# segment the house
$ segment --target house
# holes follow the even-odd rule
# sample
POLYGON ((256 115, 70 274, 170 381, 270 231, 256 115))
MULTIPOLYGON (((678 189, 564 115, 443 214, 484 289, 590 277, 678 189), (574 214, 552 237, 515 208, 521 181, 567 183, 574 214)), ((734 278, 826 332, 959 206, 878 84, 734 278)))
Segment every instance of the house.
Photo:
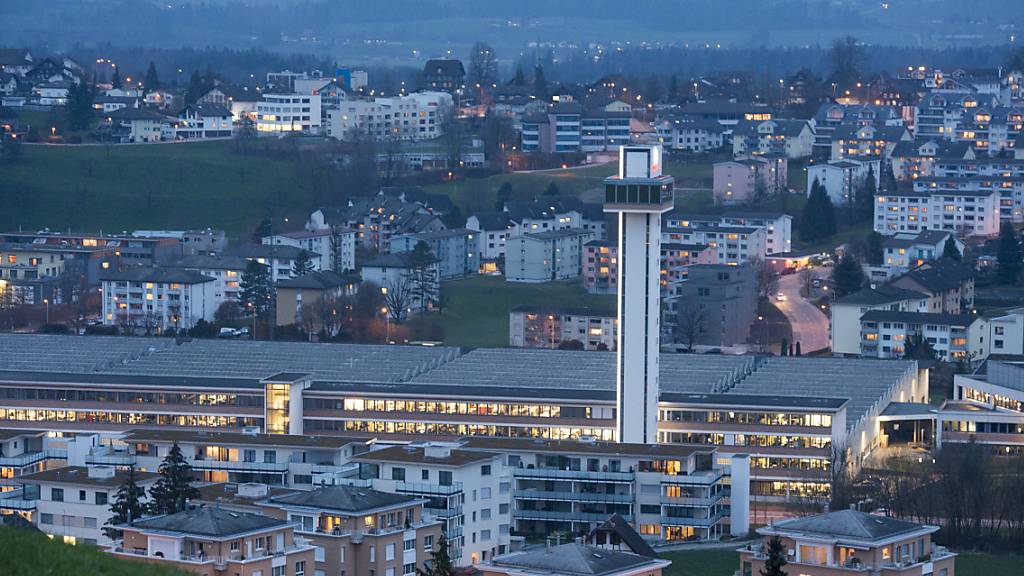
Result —
POLYGON ((556 349, 567 343, 578 342, 584 350, 614 350, 617 336, 617 317, 614 311, 601 311, 588 308, 554 308, 526 305, 521 305, 512 309, 509 314, 510 339, 508 345, 515 347, 556 349))
POLYGON ((938 138, 898 142, 894 147, 890 155, 890 165, 895 179, 899 181, 913 180, 922 176, 935 176, 934 167, 936 162, 942 160, 963 160, 972 161, 977 159, 974 149, 965 143, 950 143, 938 138))
POLYGON ((552 546, 549 541, 547 546, 510 553, 479 564, 476 568, 485 576, 568 576, 585 575, 620 576, 661 576, 664 569, 670 565, 671 561, 620 551, 614 551, 577 543, 570 543, 552 546))
MULTIPOLYGON (((738 226, 743 227, 762 228, 766 231, 765 250, 765 255, 790 252, 792 243, 792 216, 781 212, 750 211, 730 209, 720 213, 704 214, 694 214, 679 210, 672 211, 663 217, 664 226, 668 228, 687 228, 697 223, 708 225, 718 225, 724 227, 738 226)), ((663 236, 663 242, 677 240, 681 238, 667 237, 663 236)))
POLYGON ((169 138, 175 140, 187 140, 230 137, 232 133, 232 116, 228 109, 220 105, 198 103, 185 106, 177 115, 177 121, 171 124, 169 138))
POLYGON ((112 95, 104 94, 97 94, 93 100, 93 108, 96 110, 106 114, 119 110, 127 108, 138 108, 139 99, 137 97, 129 96, 112 95))
POLYGON ((926 339, 940 360, 950 362, 959 360, 986 357, 988 346, 986 342, 989 331, 988 322, 978 315, 911 312, 892 310, 871 310, 860 316, 861 356, 888 359, 902 358, 911 339, 918 342, 926 339))
POLYGON ((274 93, 262 93, 262 99, 257 102, 255 111, 256 129, 260 134, 277 134, 300 133, 310 135, 320 135, 323 121, 320 96, 316 94, 274 93))
POLYGON ((890 282, 891 286, 929 294, 929 302, 927 312, 964 313, 974 308, 975 289, 974 273, 970 266, 948 259, 942 259, 922 264, 890 282))
POLYGON ((28 49, 10 48, 0 48, 0 71, 21 77, 25 75, 33 67, 33 57, 31 53, 28 49))
POLYGON ((715 254, 712 258, 718 264, 735 266, 759 259, 763 259, 767 254, 767 228, 755 226, 722 225, 717 222, 707 223, 695 220, 681 220, 676 222, 686 225, 682 227, 662 226, 662 243, 709 246, 715 254))
POLYGON ((874 124, 860 126, 839 126, 832 135, 831 149, 829 158, 833 161, 848 159, 854 160, 889 159, 896 146, 900 142, 913 141, 909 131, 903 126, 882 126, 874 124))
POLYGON ((504 263, 507 239, 510 235, 513 225, 507 212, 489 212, 476 214, 467 218, 466 228, 477 231, 479 240, 479 247, 481 267, 479 273, 488 274, 500 273, 504 268, 504 263))
POLYGON ((657 140, 665 149, 698 153, 710 152, 722 148, 726 142, 726 134, 729 128, 715 120, 708 120, 686 117, 671 116, 656 122, 654 126, 657 140))
POLYGON ((442 91, 429 91, 384 98, 352 99, 339 102, 338 106, 326 110, 324 131, 327 136, 346 141, 361 136, 380 142, 396 141, 413 142, 435 139, 443 134, 445 129, 444 117, 454 106, 451 95, 442 91))
POLYGON ((147 334, 164 331, 170 328, 179 329, 190 329, 200 320, 212 322, 216 311, 223 299, 215 296, 215 279, 191 270, 166 267, 149 267, 137 266, 118 271, 103 272, 100 276, 102 287, 102 318, 104 325, 121 326, 126 332, 134 334, 137 329, 144 329, 147 334))
POLYGON ((68 95, 69 91, 73 85, 71 81, 65 80, 56 80, 35 84, 32 89, 32 102, 40 106, 63 106, 67 104, 68 95))
POLYGON ((321 255, 315 252, 311 252, 302 247, 286 244, 243 244, 231 250, 232 255, 238 256, 248 260, 252 260, 271 267, 271 280, 276 283, 281 280, 293 277, 293 271, 296 260, 303 254, 309 258, 314 270, 320 270, 321 255))
POLYGON ((676 319, 675 324, 683 337, 682 343, 689 345, 691 338, 693 344, 716 346, 729 346, 746 343, 750 335, 750 327, 756 318, 758 290, 754 269, 751 265, 733 266, 718 264, 689 266, 688 279, 679 285, 679 301, 675 313, 676 319))
POLYGON ((841 510, 823 514, 781 520, 756 529, 762 540, 761 546, 748 545, 740 549, 740 574, 757 574, 763 568, 768 557, 766 546, 771 538, 781 539, 787 563, 786 571, 811 576, 853 576, 867 572, 887 575, 924 576, 930 574, 938 576, 955 576, 954 565, 955 554, 933 543, 931 538, 940 528, 852 510, 841 510))
MULTIPOLYGON (((113 542, 103 532, 104 527, 109 524, 112 517, 110 506, 114 501, 119 488, 124 484, 128 476, 127 472, 108 465, 68 466, 48 469, 19 477, 20 489, 20 499, 28 506, 32 506, 32 523, 44 533, 67 544, 109 545, 113 542)), ((156 472, 136 471, 134 476, 138 486, 146 491, 160 478, 156 472)), ((9 499, 17 497, 17 493, 4 493, 4 497, 9 499)))
POLYGON ((397 197, 379 194, 373 198, 362 200, 350 200, 347 206, 318 208, 310 216, 305 225, 305 230, 316 231, 329 227, 353 229, 355 233, 356 246, 375 252, 385 252, 389 249, 391 237, 395 234, 403 234, 437 231, 447 228, 436 213, 421 202, 404 200, 402 196, 397 197))
POLYGON ((462 61, 455 59, 431 59, 425 63, 422 74, 422 88, 429 90, 443 91, 453 95, 462 91, 464 87, 466 73, 462 61))
POLYGON ((881 169, 878 159, 864 160, 845 159, 813 164, 807 167, 807 196, 809 197, 813 189, 813 184, 817 182, 824 187, 827 194, 835 206, 847 206, 854 202, 858 191, 868 177, 873 177, 876 189, 880 183, 881 169))
POLYGON ((149 143, 160 142, 162 138, 163 126, 167 121, 165 116, 156 112, 130 107, 123 107, 105 115, 111 129, 111 136, 121 143, 149 143))
POLYGON ((143 99, 145 105, 148 107, 166 111, 175 109, 178 96, 174 91, 162 90, 154 90, 146 93, 143 99))
POLYGON ((930 261, 943 257, 944 249, 948 240, 952 237, 961 255, 963 251, 963 243, 957 239, 949 232, 934 230, 925 230, 917 233, 901 233, 883 238, 883 266, 889 269, 894 273, 901 273, 930 261))
POLYGON ((401 252, 381 255, 364 264, 361 270, 362 280, 380 287, 383 293, 394 292, 399 293, 390 297, 392 318, 399 314, 393 308, 403 303, 408 312, 429 310, 435 307, 440 289, 440 272, 439 261, 433 257, 423 259, 415 257, 411 252, 401 252))
POLYGON ((13 96, 18 90, 19 85, 18 76, 12 73, 6 72, 0 72, 0 96, 13 96))
POLYGON ((295 524, 287 519, 232 511, 218 506, 201 506, 173 514, 147 517, 118 527, 124 536, 109 551, 122 558, 177 568, 184 571, 212 574, 220 572, 245 576, 304 576, 314 573, 315 549, 306 538, 297 537, 295 524))
POLYGON ((773 119, 761 121, 740 121, 733 130, 733 156, 754 156, 774 153, 783 155, 789 159, 803 159, 811 156, 814 139, 814 129, 810 122, 803 120, 786 120, 773 119))
POLYGON ((842 159, 835 156, 835 143, 849 133, 863 127, 871 126, 878 130, 884 127, 898 127, 903 125, 903 119, 898 109, 894 106, 888 105, 826 103, 822 105, 813 118, 815 130, 815 159, 842 159), (839 136, 836 132, 843 132, 839 136))
POLYGON ((582 275, 583 263, 583 246, 594 236, 592 232, 574 228, 563 228, 534 233, 524 233, 509 237, 506 242, 506 279, 511 282, 524 282, 537 283, 578 278, 582 275))
POLYGON ((261 95, 258 89, 247 86, 238 86, 223 84, 218 84, 204 94, 196 101, 200 104, 214 104, 226 108, 231 114, 233 120, 236 124, 244 119, 256 121, 257 103, 261 100, 261 95))
POLYGON ((788 166, 787 159, 781 155, 761 155, 713 163, 713 195, 716 204, 741 204, 752 203, 770 198, 787 190, 788 166))
POLYGON ((390 238, 390 253, 413 251, 420 242, 425 243, 434 257, 438 259, 439 272, 441 280, 465 277, 477 273, 480 268, 479 232, 465 228, 409 234, 397 234, 390 238))
POLYGON ((276 283, 276 324, 280 326, 295 325, 303 327, 308 333, 314 334, 326 329, 330 337, 338 329, 336 320, 340 308, 342 314, 346 313, 339 302, 340 297, 353 295, 357 292, 358 276, 345 276, 330 270, 310 272, 297 277, 281 280, 276 283))
POLYGON ((314 268, 318 270, 332 270, 341 274, 355 270, 355 232, 350 229, 339 227, 314 230, 304 230, 272 235, 260 239, 263 245, 290 246, 306 250, 308 254, 315 254, 314 261, 314 268))

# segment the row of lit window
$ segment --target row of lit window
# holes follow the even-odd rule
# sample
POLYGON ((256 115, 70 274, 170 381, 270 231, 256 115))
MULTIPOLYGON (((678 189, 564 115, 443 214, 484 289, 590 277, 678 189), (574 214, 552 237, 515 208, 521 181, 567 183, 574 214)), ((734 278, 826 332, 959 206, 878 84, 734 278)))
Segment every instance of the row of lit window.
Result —
POLYGON ((832 416, 828 414, 808 413, 789 413, 757 412, 676 410, 664 409, 659 411, 659 420, 665 422, 721 423, 754 425, 781 426, 832 427, 832 416))
POLYGON ((93 422, 134 425, 164 425, 190 427, 235 427, 258 426, 262 425, 262 418, 203 415, 183 415, 149 414, 94 411, 0 409, 0 420, 36 422, 60 422, 64 423, 81 422, 93 422))
POLYGON ((347 421, 329 421, 308 419, 303 422, 305 432, 329 431, 362 432, 377 434, 401 434, 469 436, 517 437, 555 439, 578 439, 584 437, 589 437, 602 441, 614 441, 615 437, 614 430, 605 428, 510 426, 502 426, 475 424, 428 423, 420 422, 347 421))

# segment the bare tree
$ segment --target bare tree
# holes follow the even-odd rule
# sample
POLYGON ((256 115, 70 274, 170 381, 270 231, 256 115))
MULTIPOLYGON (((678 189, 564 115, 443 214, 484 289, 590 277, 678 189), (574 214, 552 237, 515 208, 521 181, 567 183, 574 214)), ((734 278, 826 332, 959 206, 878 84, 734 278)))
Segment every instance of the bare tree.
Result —
POLYGON ((686 344, 688 351, 693 351, 695 345, 699 337, 703 331, 706 320, 705 310, 698 304, 690 302, 680 305, 677 311, 677 322, 675 330, 675 339, 686 344))
POLYGON ((396 323, 400 324, 406 320, 414 299, 414 289, 412 280, 407 276, 401 276, 399 280, 392 282, 388 282, 384 287, 384 302, 390 316, 396 323))
POLYGON ((453 107, 449 107, 441 112, 440 123, 440 127, 442 131, 441 142, 447 157, 448 167, 449 171, 454 172, 459 168, 463 150, 467 139, 467 135, 464 127, 457 117, 457 112, 453 107))
POLYGON ((758 289, 758 293, 760 297, 766 297, 775 292, 778 286, 778 277, 767 263, 762 258, 753 258, 751 262, 756 278, 758 289))
POLYGON ((801 287, 802 296, 808 297, 811 295, 814 287, 813 285, 815 278, 812 268, 806 267, 799 272, 799 279, 801 287))

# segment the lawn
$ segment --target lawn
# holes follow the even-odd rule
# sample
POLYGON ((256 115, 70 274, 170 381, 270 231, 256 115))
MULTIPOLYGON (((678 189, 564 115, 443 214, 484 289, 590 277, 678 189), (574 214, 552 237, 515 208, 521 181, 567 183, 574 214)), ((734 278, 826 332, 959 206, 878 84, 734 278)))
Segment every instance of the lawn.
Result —
POLYGON ((117 231, 139 229, 180 229, 212 227, 225 229, 229 235, 246 235, 262 218, 269 217, 281 221, 287 216, 292 222, 304 222, 314 204, 313 196, 294 163, 274 157, 236 154, 232 142, 195 143, 122 146, 23 146, 21 159, 3 169, 4 176, 0 181, 0 197, 5 201, 0 213, 0 229, 65 229, 117 231))
POLYGON ((555 307, 590 307, 607 311, 614 310, 614 296, 587 294, 579 284, 559 282, 539 284, 508 283, 503 277, 478 276, 444 283, 441 291, 448 291, 450 302, 439 318, 445 330, 445 344, 459 346, 492 347, 505 347, 509 345, 509 313, 512 308, 521 305, 539 305, 555 307))
POLYGON ((1023 571, 1024 556, 1016 555, 977 554, 963 553, 956 558, 955 565, 956 576, 995 576, 1019 574, 1023 571))
POLYGON ((732 576, 739 568, 739 555, 732 547, 727 548, 703 549, 682 550, 662 553, 661 557, 672 561, 671 565, 664 572, 664 576, 732 576))
POLYGON ((74 546, 65 544, 58 539, 50 539, 38 532, 8 528, 0 528, 0 558, 4 559, 0 573, 11 576, 33 576, 37 575, 64 576, 86 575, 93 576, 188 576, 190 572, 117 557, 88 545, 74 546))

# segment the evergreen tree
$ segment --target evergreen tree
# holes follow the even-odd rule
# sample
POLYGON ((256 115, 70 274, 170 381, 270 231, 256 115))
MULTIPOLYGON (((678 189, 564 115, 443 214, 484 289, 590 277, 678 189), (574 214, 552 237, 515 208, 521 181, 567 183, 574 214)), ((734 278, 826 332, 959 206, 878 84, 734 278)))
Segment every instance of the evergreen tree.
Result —
POLYGON ((505 181, 498 191, 495 206, 495 210, 499 212, 504 211, 506 203, 510 201, 513 191, 512 183, 505 181))
POLYGON ((113 89, 123 89, 123 82, 118 68, 115 68, 111 80, 111 84, 113 89))
POLYGON ((1020 245, 1013 224, 1004 221, 1001 226, 997 255, 997 273, 1001 283, 1012 284, 1019 278, 1022 267, 1022 254, 1020 245))
POLYGON ((293 277, 301 276, 310 273, 315 269, 309 253, 305 250, 301 250, 293 262, 291 273, 293 277))
POLYGON ((147 93, 160 89, 160 83, 154 62, 151 61, 147 70, 144 81, 144 91, 147 93))
POLYGON ((856 191, 856 205, 857 219, 873 219, 875 198, 877 192, 876 175, 872 164, 870 165, 868 174, 856 191))
POLYGON ((184 457, 176 441, 158 468, 160 477, 150 489, 150 496, 149 511, 153 514, 172 514, 185 510, 188 500, 199 496, 199 491, 191 485, 194 480, 191 466, 184 457))
POLYGON ((84 130, 89 128, 94 117, 93 101, 95 96, 93 84, 89 79, 83 79, 80 83, 71 85, 68 92, 68 96, 64 111, 68 125, 72 130, 84 130))
POLYGON ((847 251, 839 262, 833 269, 832 278, 835 288, 836 297, 843 297, 856 291, 861 288, 865 281, 865 276, 860 263, 847 251))
POLYGON ((876 266, 882 265, 884 258, 883 239, 882 235, 874 231, 869 234, 868 239, 867 260, 869 264, 876 266))
POLYGON ((897 183, 894 172, 890 163, 886 163, 882 176, 881 189, 890 192, 897 190, 897 183))
POLYGON ((421 239, 414 247, 411 253, 411 262, 413 266, 410 289, 410 301, 418 303, 421 311, 426 310, 429 305, 436 303, 438 299, 437 286, 435 279, 434 269, 432 265, 436 260, 429 245, 421 239))
POLYGON ((240 280, 239 287, 239 305, 250 313, 262 315, 269 309, 272 293, 271 276, 269 267, 259 263, 255 260, 250 260, 240 280))
POLYGON ((523 86, 526 84, 523 69, 521 64, 517 66, 515 75, 513 79, 513 85, 518 86, 523 86))
POLYGON ((836 228, 834 208, 823 185, 816 178, 812 184, 811 192, 800 216, 799 229, 801 239, 810 242, 817 241, 828 237, 835 233, 836 228))
POLYGON ((560 190, 555 182, 551 182, 548 186, 543 193, 544 196, 557 196, 560 194, 560 190))
POLYGON ((271 220, 267 218, 263 218, 260 222, 254 232, 252 238, 252 243, 261 244, 263 238, 273 235, 273 226, 271 220))
POLYGON ((451 559, 449 550, 448 541, 444 532, 442 532, 437 540, 434 544, 431 553, 431 558, 426 563, 426 570, 416 568, 417 576, 455 576, 456 570, 451 559))
POLYGON ((781 540, 778 536, 773 536, 765 546, 765 550, 766 558, 764 567, 759 570, 761 576, 787 576, 787 572, 783 571, 783 567, 787 564, 785 547, 781 540))
POLYGON ((911 335, 906 338, 904 349, 903 359, 912 360, 934 360, 938 357, 931 344, 927 339, 920 336, 915 336, 911 335))
POLYGON ((548 93, 548 84, 545 75, 543 65, 539 65, 535 68, 534 81, 534 96, 538 99, 544 100, 547 99, 548 93))
POLYGON ((195 104, 198 100, 204 94, 206 85, 202 77, 197 71, 193 71, 185 94, 185 104, 190 105, 195 104))
POLYGON ((958 261, 962 261, 962 255, 958 247, 956 239, 951 235, 950 235, 944 245, 943 249, 942 258, 946 258, 958 261))
POLYGON ((128 475, 124 483, 118 489, 114 499, 110 506, 112 516, 103 529, 104 534, 111 539, 119 539, 122 533, 113 526, 132 522, 143 516, 146 508, 142 501, 145 496, 145 491, 136 482, 134 466, 128 468, 128 475))
POLYGON ((670 78, 668 87, 667 92, 667 99, 669 103, 675 103, 679 96, 679 87, 677 75, 673 74, 670 78))

